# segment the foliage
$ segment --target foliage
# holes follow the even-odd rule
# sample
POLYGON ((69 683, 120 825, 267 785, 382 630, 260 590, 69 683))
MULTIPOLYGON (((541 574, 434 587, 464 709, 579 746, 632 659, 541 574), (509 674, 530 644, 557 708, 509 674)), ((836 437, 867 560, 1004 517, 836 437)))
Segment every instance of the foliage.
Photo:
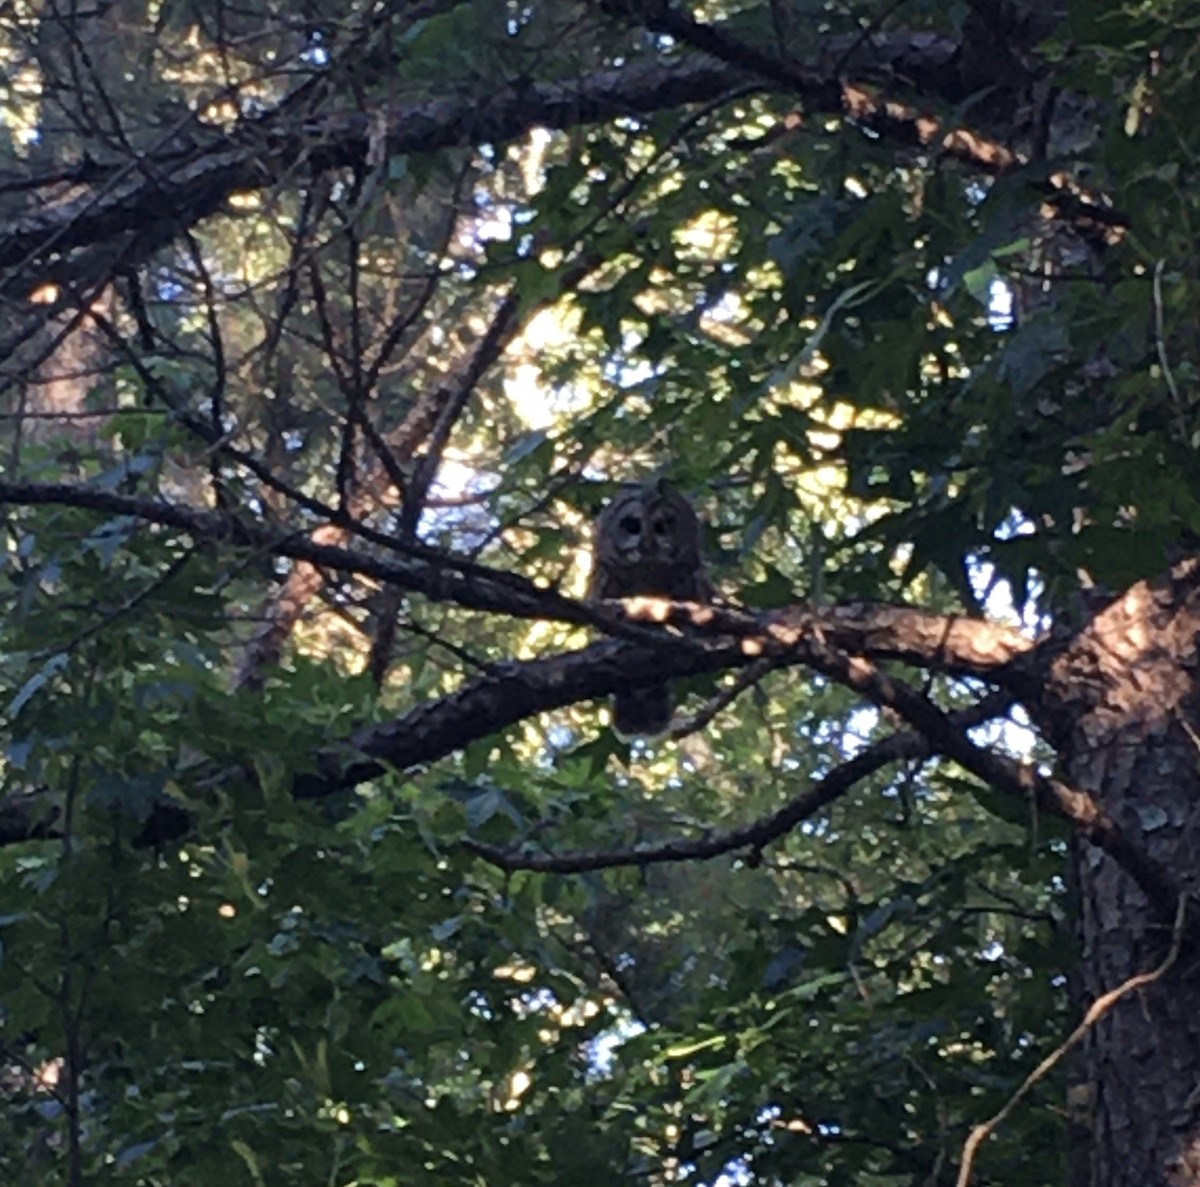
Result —
MULTIPOLYGON (((5 477, 174 502, 308 537, 336 510, 336 542, 421 556, 418 542, 579 594, 589 519, 621 480, 667 471, 705 513, 717 585, 750 608, 872 599, 1035 622, 1072 613, 1080 580, 1117 587, 1157 570, 1166 548, 1199 526, 1193 363, 1197 272, 1192 53, 1172 35, 1195 22, 1187 5, 1072 2, 1064 22, 1040 34, 1036 96, 1061 89, 1061 142, 1002 172, 824 108, 800 84, 742 74, 704 98, 609 105, 501 135, 504 105, 607 72, 681 68, 692 49, 635 5, 361 4, 122 3, 70 21, 0 14, 4 233, 17 242, 29 194, 156 183, 149 153, 200 164, 250 143, 255 166, 226 194, 195 185, 188 207, 133 227, 100 272, 85 243, 8 268, 5 296, 39 331, 10 344, 5 477), (403 107, 413 136, 451 102, 475 112, 457 139, 394 153, 385 120, 403 107), (370 146, 358 161, 337 137, 347 128, 370 146)), ((0 692, 6 813, 31 814, 35 827, 0 848, 0 1172, 9 1183, 473 1185, 696 1181, 802 1185, 951 1183, 967 1129, 995 1112, 1072 1024, 1064 830, 939 760, 887 766, 764 850, 738 848, 705 862, 618 862, 582 873, 505 872, 461 839, 532 852, 622 852, 733 828, 767 815, 893 728, 887 714, 813 672, 781 668, 680 742, 619 743, 595 702, 572 705, 322 798, 296 800, 292 783, 369 724, 395 721, 507 661, 581 645, 579 625, 508 617, 408 594, 331 564, 286 630, 287 650, 236 680, 293 566, 265 549, 115 514, 54 504, 6 507, 0 692), (182 839, 155 829, 187 812, 182 839)), ((962 6, 794 5, 708 5, 695 16, 799 74, 833 83, 878 40, 961 43, 962 6)), ((985 1148, 988 1183, 1051 1184, 1063 1170, 1062 1079, 1050 1077, 985 1148)), ((897 92, 927 116, 1021 148, 1028 108, 991 109, 998 88, 966 76, 897 92)), ((968 703, 978 683, 937 673, 928 689, 946 707, 968 703)), ((989 740, 1022 756, 1041 744, 1009 720, 989 740)), ((682 685, 693 710, 733 677, 699 675, 682 685)))

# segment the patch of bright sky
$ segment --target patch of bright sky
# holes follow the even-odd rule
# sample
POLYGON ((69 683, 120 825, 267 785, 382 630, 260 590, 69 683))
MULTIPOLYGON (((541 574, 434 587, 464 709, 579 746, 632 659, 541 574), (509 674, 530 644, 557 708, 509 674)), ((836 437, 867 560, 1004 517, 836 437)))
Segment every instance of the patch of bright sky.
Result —
POLYGON ((324 38, 323 31, 316 30, 312 33, 310 46, 301 53, 300 59, 308 65, 321 66, 327 65, 330 59, 330 53, 328 47, 323 44, 324 38))
MULTIPOLYGON (((24 66, 0 82, 0 124, 12 128, 12 138, 18 145, 29 147, 41 141, 41 131, 37 122, 40 117, 41 80, 36 70, 29 66, 24 66)), ((0 67, 4 59, 0 58, 0 67)))
POLYGON ((997 330, 1012 329, 1015 324, 1015 295, 1011 286, 1000 277, 993 277, 990 283, 987 305, 989 326, 997 330))
MULTIPOLYGON (((970 575, 974 591, 981 600, 988 615, 995 620, 1018 626, 1031 637, 1044 631, 1049 626, 1044 616, 1037 611, 1038 597, 1044 588, 1040 580, 1032 579, 1027 601, 1019 609, 1015 604, 1010 583, 998 575, 993 564, 973 559, 970 564, 970 575)), ((996 530, 995 537, 1001 541, 1034 534, 1034 526, 1013 512, 996 530)))
POLYGON ((528 429, 542 432, 552 427, 560 416, 582 410, 591 397, 584 384, 569 384, 551 390, 543 381, 541 360, 548 355, 566 348, 575 336, 574 319, 569 312, 558 306, 551 306, 542 310, 531 319, 520 338, 508 352, 512 362, 503 381, 504 392, 512 407, 528 429))
MULTIPOLYGON (((997 332, 1012 330, 1015 326, 1015 290, 1002 276, 994 275, 989 280, 985 303, 987 321, 990 328, 997 332)), ((936 292, 942 287, 945 273, 941 267, 935 267, 928 270, 925 278, 927 287, 936 292)))
MULTIPOLYGON (((967 732, 976 745, 990 749, 997 748, 1015 759, 1028 760, 1034 753, 1038 736, 1025 710, 1019 706, 1013 706, 1008 716, 974 727, 967 732)), ((842 741, 843 757, 848 760, 865 749, 877 729, 880 717, 879 710, 873 706, 865 706, 849 713, 842 741)))
POLYGON ((631 1018, 619 1022, 613 1027, 594 1038, 588 1045, 588 1066, 596 1075, 605 1076, 612 1072, 620 1049, 627 1041, 644 1033, 647 1028, 641 1023, 631 1018))
POLYGON ((712 1187, 746 1187, 753 1182, 753 1176, 747 1167, 741 1164, 731 1164, 729 1170, 719 1175, 713 1182, 712 1187))
POLYGON ((467 457, 448 452, 443 458, 429 492, 432 500, 465 500, 461 506, 433 507, 423 511, 418 527, 419 538, 435 544, 438 537, 450 532, 455 535, 455 547, 470 550, 482 544, 494 527, 495 521, 483 501, 477 502, 465 501, 476 495, 485 496, 500 482, 498 476, 480 471, 467 457))
MULTIPOLYGON (((576 316, 568 309, 553 305, 535 315, 522 336, 509 351, 511 362, 503 382, 505 394, 515 412, 530 431, 547 431, 562 417, 574 415, 586 409, 595 397, 595 389, 586 379, 553 387, 544 384, 542 364, 544 358, 568 347, 577 335, 576 316)), ((629 357, 640 345, 640 336, 630 331, 625 335, 621 354, 603 364, 602 373, 604 381, 627 392, 657 379, 658 373, 651 363, 643 361, 632 362, 629 357)), ((591 471, 589 477, 604 478, 601 472, 591 471)))
POLYGON ((506 242, 511 239, 514 222, 513 211, 506 205, 495 205, 489 196, 481 191, 475 196, 484 210, 479 217, 464 225, 458 235, 458 243, 465 248, 476 248, 489 242, 506 242))

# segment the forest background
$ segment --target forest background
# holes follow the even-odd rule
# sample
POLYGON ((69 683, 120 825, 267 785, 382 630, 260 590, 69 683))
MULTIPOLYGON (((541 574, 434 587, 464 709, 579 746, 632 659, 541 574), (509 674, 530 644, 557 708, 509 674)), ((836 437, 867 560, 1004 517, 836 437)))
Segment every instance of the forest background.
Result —
POLYGON ((1195 987, 1197 802, 1197 306, 1197 6, 1179 1, 537 0, 11 0, 0 4, 0 744, 0 1177, 14 1184, 319 1184, 335 1187, 664 1184, 1185 1186, 1200 1183, 1200 994, 1195 987), (717 606, 586 602, 591 522, 622 483, 666 475, 702 514, 717 606), (668 738, 625 742, 608 727, 609 693, 664 673, 676 678, 681 708, 668 738))

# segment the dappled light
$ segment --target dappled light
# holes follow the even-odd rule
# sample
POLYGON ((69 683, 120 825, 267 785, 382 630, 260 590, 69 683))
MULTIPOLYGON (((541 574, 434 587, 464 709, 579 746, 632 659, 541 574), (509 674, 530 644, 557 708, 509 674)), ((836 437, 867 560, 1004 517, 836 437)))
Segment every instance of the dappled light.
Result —
POLYGON ((27 2, 0 9, 0 1183, 45 1185, 423 1187, 827 1187, 1135 1187, 1199 1184, 1200 999, 1193 987, 1200 689, 1198 305, 1191 14, 1164 1, 884 3, 417 0, 27 2))

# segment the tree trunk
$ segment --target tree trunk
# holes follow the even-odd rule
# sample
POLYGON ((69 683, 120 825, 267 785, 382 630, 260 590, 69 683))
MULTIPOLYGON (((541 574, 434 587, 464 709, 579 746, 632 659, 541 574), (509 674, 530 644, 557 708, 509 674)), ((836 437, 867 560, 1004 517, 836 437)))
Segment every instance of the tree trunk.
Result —
MULTIPOLYGON (((1197 712, 1197 639, 1200 634, 1200 564, 1189 561, 1158 582, 1138 584, 1099 613, 1054 663, 1049 688, 1061 757, 1072 783, 1091 792, 1131 835, 1140 836, 1147 851, 1175 874, 1185 892, 1195 892, 1200 846, 1200 729, 1197 712)), ((1162 979, 1120 1001, 1088 1034, 1071 1109, 1090 1131, 1090 1166, 1072 1168, 1071 1182, 1096 1187, 1194 1187, 1200 1183, 1200 980, 1193 975, 1197 955, 1185 951, 1162 979)), ((1154 968, 1169 949, 1169 928, 1152 913, 1145 898, 1107 856, 1089 848, 1077 856, 1082 947, 1078 982, 1086 1004, 1136 974, 1154 968)))

